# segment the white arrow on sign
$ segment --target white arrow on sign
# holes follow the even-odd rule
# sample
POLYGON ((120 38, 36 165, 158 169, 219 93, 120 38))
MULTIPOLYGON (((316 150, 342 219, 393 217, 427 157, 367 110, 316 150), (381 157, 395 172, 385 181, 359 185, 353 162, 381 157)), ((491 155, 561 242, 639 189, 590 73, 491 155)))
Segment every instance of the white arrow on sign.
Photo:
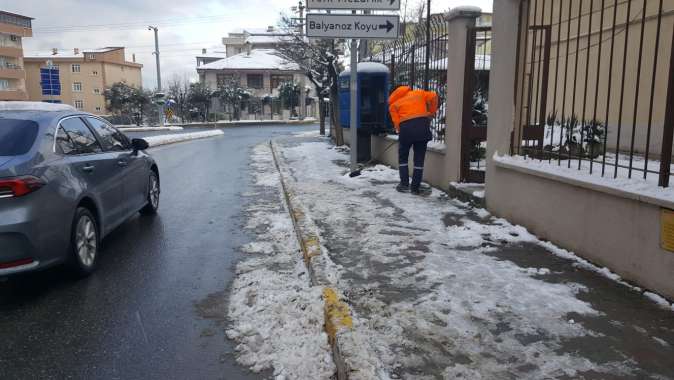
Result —
POLYGON ((399 34, 399 16, 395 15, 364 15, 342 14, 307 14, 306 23, 306 33, 308 37, 315 38, 338 38, 371 39, 396 39, 399 34))
POLYGON ((329 9, 368 10, 401 10, 401 0, 307 0, 307 9, 329 9))

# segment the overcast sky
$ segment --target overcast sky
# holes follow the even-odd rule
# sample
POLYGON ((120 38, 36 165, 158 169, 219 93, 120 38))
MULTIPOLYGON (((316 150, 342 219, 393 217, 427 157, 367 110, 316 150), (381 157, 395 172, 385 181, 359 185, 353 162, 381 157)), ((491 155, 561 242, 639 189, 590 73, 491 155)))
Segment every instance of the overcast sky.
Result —
MULTIPOLYGON (((162 78, 164 83, 175 76, 196 78, 195 57, 204 47, 209 50, 222 49, 221 40, 229 31, 239 28, 260 28, 277 24, 281 12, 289 12, 291 6, 297 4, 296 0, 89 0, 62 0, 56 1, 34 0, 13 1, 9 6, 3 5, 3 10, 35 18, 33 25, 34 37, 25 39, 24 48, 26 55, 38 51, 45 52, 54 48, 70 51, 74 48, 84 49, 111 46, 125 46, 128 61, 135 52, 137 62, 143 64, 143 83, 146 88, 156 87, 156 73, 153 52, 154 48, 153 32, 147 30, 148 25, 159 26, 162 78)), ((492 0, 433 0, 432 12, 439 12, 461 5, 478 5, 485 11, 491 11, 492 0)), ((408 0, 411 6, 421 0, 408 0)))

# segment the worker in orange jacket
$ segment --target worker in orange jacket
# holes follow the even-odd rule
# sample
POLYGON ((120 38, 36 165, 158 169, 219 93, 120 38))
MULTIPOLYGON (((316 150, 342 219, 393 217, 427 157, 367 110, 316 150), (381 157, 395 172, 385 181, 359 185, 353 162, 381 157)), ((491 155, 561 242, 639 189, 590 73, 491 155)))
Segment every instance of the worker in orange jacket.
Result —
POLYGON ((430 122, 438 110, 438 97, 435 92, 419 90, 414 90, 407 86, 399 86, 389 97, 389 111, 396 131, 399 135, 399 161, 400 183, 396 188, 400 192, 410 191, 408 160, 410 149, 414 148, 414 167, 411 186, 411 193, 416 194, 421 194, 420 186, 423 175, 424 162, 427 144, 432 138, 430 127, 430 122))

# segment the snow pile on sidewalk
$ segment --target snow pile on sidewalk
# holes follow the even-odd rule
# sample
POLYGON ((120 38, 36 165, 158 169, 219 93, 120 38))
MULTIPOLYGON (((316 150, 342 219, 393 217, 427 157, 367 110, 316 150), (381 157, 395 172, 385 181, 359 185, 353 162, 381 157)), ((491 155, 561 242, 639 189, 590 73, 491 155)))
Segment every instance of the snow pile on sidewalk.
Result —
POLYGON ((212 137, 217 136, 224 135, 224 132, 221 130, 215 130, 211 131, 207 131, 187 133, 153 136, 149 136, 144 138, 152 148, 153 147, 186 141, 187 141, 212 137))
POLYGON ((253 201, 247 208, 248 221, 245 228, 256 234, 257 239, 241 248, 249 257, 238 264, 236 270, 237 276, 233 284, 229 307, 229 316, 231 323, 226 335, 237 342, 237 360, 257 372, 272 368, 277 379, 329 379, 336 372, 327 336, 324 331, 324 313, 321 288, 311 286, 289 215, 281 197, 279 177, 275 170, 269 146, 261 145, 254 149, 251 167, 254 175, 255 191, 247 195, 253 201))
POLYGON ((177 131, 184 130, 184 127, 174 126, 160 127, 126 126, 117 126, 118 129, 123 132, 150 132, 173 131, 177 131))
POLYGON ((602 335, 574 321, 578 317, 599 317, 601 313, 579 297, 589 289, 577 283, 544 281, 543 277, 556 275, 547 268, 524 268, 495 256, 498 247, 526 244, 546 245, 523 228, 490 216, 486 211, 473 209, 434 190, 431 197, 423 199, 396 192, 397 172, 383 165, 365 170, 360 177, 350 178, 342 164, 348 160, 347 155, 323 142, 290 142, 281 149, 284 163, 282 169, 291 189, 318 230, 325 251, 338 270, 325 278, 334 278, 334 286, 346 294, 353 309, 355 331, 369 347, 349 347, 350 352, 373 352, 379 359, 380 374, 373 378, 464 378, 471 379, 576 377, 587 372, 627 376, 634 373, 627 360, 596 362, 568 347, 570 342, 602 335))

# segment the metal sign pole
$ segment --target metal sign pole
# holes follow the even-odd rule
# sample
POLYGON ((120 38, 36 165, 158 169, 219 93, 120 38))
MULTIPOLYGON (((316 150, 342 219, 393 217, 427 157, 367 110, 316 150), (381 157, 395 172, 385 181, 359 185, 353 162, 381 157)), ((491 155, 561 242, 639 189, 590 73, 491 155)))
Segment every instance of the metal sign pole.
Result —
POLYGON ((357 67, 358 63, 357 41, 354 37, 351 41, 350 53, 351 51, 350 76, 350 146, 351 152, 350 159, 351 161, 350 168, 352 174, 357 170, 357 151, 358 147, 357 130, 358 114, 357 116, 358 100, 357 98, 358 94, 358 71, 357 67))

